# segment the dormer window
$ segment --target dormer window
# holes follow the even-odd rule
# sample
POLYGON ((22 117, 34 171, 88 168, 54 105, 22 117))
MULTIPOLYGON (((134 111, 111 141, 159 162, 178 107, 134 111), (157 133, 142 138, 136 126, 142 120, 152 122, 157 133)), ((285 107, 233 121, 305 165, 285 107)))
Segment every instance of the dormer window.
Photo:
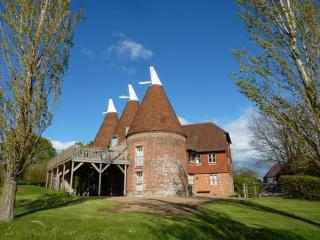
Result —
POLYGON ((118 145, 118 136, 117 135, 113 135, 111 139, 111 146, 114 146, 118 145))

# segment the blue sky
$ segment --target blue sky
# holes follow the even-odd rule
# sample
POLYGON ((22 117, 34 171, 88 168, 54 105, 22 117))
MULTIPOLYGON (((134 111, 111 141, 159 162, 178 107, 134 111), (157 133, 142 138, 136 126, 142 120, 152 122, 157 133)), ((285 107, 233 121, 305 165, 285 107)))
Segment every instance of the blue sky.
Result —
POLYGON ((82 4, 85 11, 86 20, 79 25, 71 55, 68 74, 65 78, 62 93, 61 103, 56 113, 51 127, 43 134, 52 140, 56 148, 60 150, 76 141, 88 142, 94 138, 103 118, 102 111, 105 110, 108 98, 113 97, 119 114, 125 105, 125 100, 117 99, 121 94, 127 94, 127 83, 133 84, 139 98, 142 99, 147 87, 142 85, 138 85, 138 81, 149 80, 148 66, 155 67, 174 108, 178 116, 185 121, 193 123, 207 121, 214 121, 230 132, 233 143, 233 157, 236 166, 252 166, 253 162, 252 155, 253 151, 248 144, 248 132, 245 125, 248 117, 252 111, 253 106, 245 97, 241 95, 230 77, 231 73, 238 70, 238 65, 231 53, 232 49, 249 48, 248 36, 244 26, 237 14, 237 6, 234 0, 220 1, 205 0, 197 1, 187 0, 183 1, 127 0, 108 0, 104 1, 92 0, 72 0, 72 7, 78 10, 82 4))

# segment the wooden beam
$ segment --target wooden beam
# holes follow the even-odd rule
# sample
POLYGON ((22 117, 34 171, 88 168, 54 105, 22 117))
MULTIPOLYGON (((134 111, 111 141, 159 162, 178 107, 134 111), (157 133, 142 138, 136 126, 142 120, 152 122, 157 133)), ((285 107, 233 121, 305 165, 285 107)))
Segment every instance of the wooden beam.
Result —
POLYGON ((68 169, 65 171, 65 175, 69 173, 70 171, 70 169, 68 169))
POLYGON ((127 165, 125 165, 124 168, 124 186, 123 195, 126 196, 126 192, 127 178, 127 165))
POLYGON ((48 188, 49 172, 47 170, 46 175, 46 188, 48 188))
POLYGON ((63 163, 62 179, 62 188, 64 192, 65 189, 65 163, 63 163))
POLYGON ((71 172, 70 176, 71 174, 70 179, 70 187, 69 192, 72 193, 73 191, 73 179, 74 167, 74 163, 72 160, 71 165, 71 172))
POLYGON ((102 173, 112 164, 108 164, 101 170, 101 174, 102 173))
MULTIPOLYGON (((100 162, 98 172, 99 172, 99 176, 98 191, 98 196, 102 195, 101 194, 101 179, 102 171, 101 173, 102 169, 102 165, 100 162)), ((94 167, 96 167, 95 165, 94 167)))
MULTIPOLYGON (((81 167, 84 163, 82 162, 80 163, 75 167, 73 168, 73 172, 74 172, 81 167)), ((72 163, 74 163, 73 161, 72 163)))
POLYGON ((121 170, 123 174, 125 173, 123 168, 119 165, 116 166, 121 170))
POLYGON ((55 190, 59 191, 60 190, 59 187, 59 167, 57 167, 56 170, 56 182, 55 183, 56 187, 55 185, 56 189, 55 190))
POLYGON ((52 189, 53 179, 53 170, 51 170, 50 178, 51 176, 50 181, 50 189, 52 189))
MULTIPOLYGON (((97 166, 96 167, 95 163, 91 163, 91 164, 99 174, 100 172, 101 168, 100 171, 97 166)), ((100 165, 101 167, 101 162, 100 165)))

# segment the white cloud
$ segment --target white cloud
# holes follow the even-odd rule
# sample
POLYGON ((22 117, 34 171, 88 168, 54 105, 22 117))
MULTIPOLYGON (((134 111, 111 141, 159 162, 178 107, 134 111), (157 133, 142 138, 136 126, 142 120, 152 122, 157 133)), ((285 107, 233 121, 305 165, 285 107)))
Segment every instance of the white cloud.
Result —
POLYGON ((70 141, 64 142, 56 140, 54 140, 48 139, 51 141, 53 148, 55 148, 57 152, 60 152, 65 149, 75 144, 78 141, 70 141))
POLYGON ((190 122, 186 119, 180 116, 178 116, 178 120, 179 120, 181 125, 185 125, 190 124, 192 123, 190 122))
POLYGON ((91 49, 83 48, 82 47, 81 51, 84 55, 88 57, 91 61, 94 61, 96 59, 94 53, 91 49))
POLYGON ((250 132, 248 128, 248 124, 250 115, 255 111, 251 108, 249 108, 244 110, 242 114, 237 118, 226 123, 221 125, 225 130, 229 132, 232 142, 231 148, 232 152, 233 164, 235 168, 241 168, 246 167, 255 170, 261 178, 265 174, 267 170, 270 165, 269 163, 265 164, 259 161, 259 154, 253 147, 250 143, 250 132))
POLYGON ((117 43, 111 46, 106 50, 102 53, 105 55, 109 58, 113 56, 126 59, 127 58, 131 60, 132 61, 141 60, 145 60, 150 59, 153 55, 153 51, 145 47, 142 43, 139 43, 128 38, 122 33, 118 32, 112 34, 113 37, 116 37, 121 39, 117 41, 117 43))

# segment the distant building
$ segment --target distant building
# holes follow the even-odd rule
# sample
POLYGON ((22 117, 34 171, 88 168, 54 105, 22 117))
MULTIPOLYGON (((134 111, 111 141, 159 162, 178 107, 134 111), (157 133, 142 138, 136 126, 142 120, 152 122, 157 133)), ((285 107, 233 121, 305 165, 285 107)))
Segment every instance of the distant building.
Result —
POLYGON ((279 174, 282 168, 280 164, 278 163, 273 164, 272 166, 266 174, 263 179, 263 182, 266 183, 275 183, 277 180, 279 176, 279 174))
POLYGON ((228 133, 213 123, 201 123, 181 126, 176 114, 153 67, 150 67, 151 83, 140 105, 136 95, 131 85, 129 85, 129 99, 119 119, 113 102, 110 98, 106 115, 91 146, 86 148, 76 146, 68 149, 48 163, 47 186, 58 190, 63 189, 70 192, 82 195, 117 195, 150 196, 182 195, 193 194, 198 195, 227 196, 233 194, 232 161, 230 148, 231 140, 228 133))

